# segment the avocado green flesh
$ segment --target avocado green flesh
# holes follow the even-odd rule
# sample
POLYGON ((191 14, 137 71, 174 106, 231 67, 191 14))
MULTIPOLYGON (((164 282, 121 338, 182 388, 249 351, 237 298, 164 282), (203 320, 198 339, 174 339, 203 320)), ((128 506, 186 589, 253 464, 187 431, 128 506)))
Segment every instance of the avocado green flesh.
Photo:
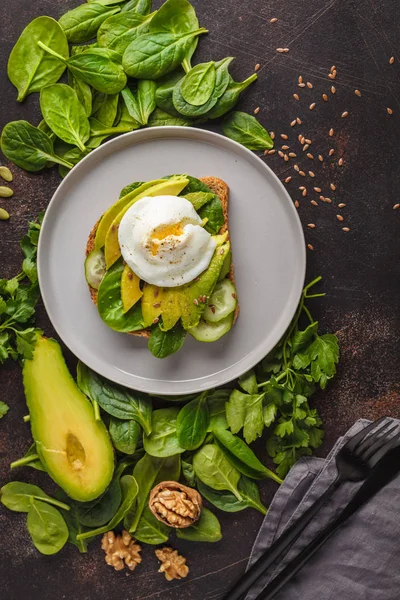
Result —
POLYGON ((108 433, 102 421, 96 421, 91 404, 72 379, 64 361, 59 344, 54 340, 38 337, 32 360, 25 360, 23 371, 23 379, 33 437, 39 455, 48 473, 59 486, 73 499, 82 502, 93 500, 103 493, 111 481, 114 468, 114 453, 108 433))

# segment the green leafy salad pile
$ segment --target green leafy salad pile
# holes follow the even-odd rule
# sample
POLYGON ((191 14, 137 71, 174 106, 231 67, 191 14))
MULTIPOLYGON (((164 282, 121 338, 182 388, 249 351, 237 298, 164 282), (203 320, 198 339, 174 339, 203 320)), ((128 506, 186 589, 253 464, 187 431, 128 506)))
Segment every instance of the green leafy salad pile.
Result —
POLYGON ((84 157, 109 137, 144 127, 175 125, 189 126, 220 118, 230 113, 222 127, 226 135, 253 150, 272 148, 273 142, 264 127, 252 116, 241 112, 230 112, 242 93, 258 76, 254 73, 242 82, 235 82, 229 72, 231 57, 192 66, 191 62, 200 36, 208 32, 199 23, 194 9, 188 0, 167 0, 158 11, 152 11, 151 0, 101 0, 82 4, 64 14, 58 22, 47 15, 36 18, 25 28, 10 54, 8 65, 8 77, 18 91, 17 100, 21 102, 31 93, 39 92, 43 119, 36 127, 24 120, 11 121, 4 127, 1 137, 1 150, 10 161, 28 171, 38 171, 57 164, 62 177, 84 157), (66 70, 66 82, 58 83, 66 70))

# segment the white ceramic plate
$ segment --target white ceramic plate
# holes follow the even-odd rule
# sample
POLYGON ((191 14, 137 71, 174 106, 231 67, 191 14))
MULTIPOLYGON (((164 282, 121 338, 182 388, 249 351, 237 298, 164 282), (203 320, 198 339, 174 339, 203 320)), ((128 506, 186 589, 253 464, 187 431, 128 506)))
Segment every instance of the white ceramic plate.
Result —
POLYGON ((79 163, 63 181, 52 198, 43 221, 38 254, 39 282, 44 303, 51 321, 60 337, 75 355, 91 368, 108 379, 128 387, 149 393, 173 395, 191 393, 221 385, 238 377, 256 364, 276 345, 292 319, 301 294, 305 275, 305 244, 301 225, 292 201, 278 178, 255 154, 227 138, 211 132, 193 128, 175 127, 161 127, 141 130, 120 136, 99 147, 79 163), (116 200, 122 187, 134 181, 146 181, 175 173, 187 173, 196 177, 217 176, 226 181, 230 188, 230 230, 237 287, 241 310, 236 324, 228 334, 215 343, 200 343, 188 335, 183 348, 177 354, 161 360, 153 357, 147 348, 147 340, 112 331, 104 324, 91 300, 84 275, 85 247, 90 230, 103 212, 116 200))

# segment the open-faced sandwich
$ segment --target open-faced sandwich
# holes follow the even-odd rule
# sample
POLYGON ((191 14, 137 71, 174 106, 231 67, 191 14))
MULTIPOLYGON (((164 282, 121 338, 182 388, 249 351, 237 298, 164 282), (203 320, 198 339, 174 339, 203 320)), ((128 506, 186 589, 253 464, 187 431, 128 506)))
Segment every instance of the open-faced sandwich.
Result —
POLYGON ((113 330, 149 338, 149 348, 155 356, 162 358, 176 352, 182 346, 187 332, 200 342, 214 342, 230 330, 238 314, 238 310, 228 226, 228 185, 216 177, 205 177, 200 180, 187 175, 174 175, 153 181, 132 183, 122 190, 119 199, 103 214, 90 233, 86 249, 85 274, 92 298, 103 321, 113 330))

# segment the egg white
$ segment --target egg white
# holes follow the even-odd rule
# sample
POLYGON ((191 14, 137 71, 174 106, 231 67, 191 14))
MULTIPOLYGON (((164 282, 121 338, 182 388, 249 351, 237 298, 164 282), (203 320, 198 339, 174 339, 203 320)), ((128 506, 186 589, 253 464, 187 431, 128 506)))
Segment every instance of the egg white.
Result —
POLYGON ((190 202, 184 198, 176 196, 143 197, 132 205, 122 218, 119 228, 118 235, 122 256, 131 269, 145 282, 162 287, 176 287, 190 282, 208 268, 216 247, 216 242, 202 226, 202 221, 190 202))

